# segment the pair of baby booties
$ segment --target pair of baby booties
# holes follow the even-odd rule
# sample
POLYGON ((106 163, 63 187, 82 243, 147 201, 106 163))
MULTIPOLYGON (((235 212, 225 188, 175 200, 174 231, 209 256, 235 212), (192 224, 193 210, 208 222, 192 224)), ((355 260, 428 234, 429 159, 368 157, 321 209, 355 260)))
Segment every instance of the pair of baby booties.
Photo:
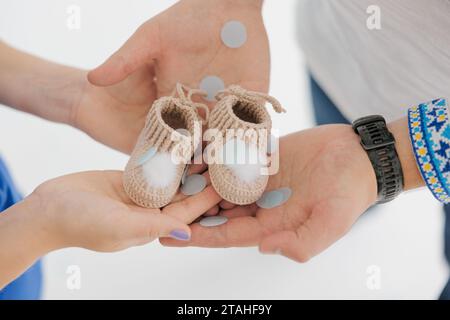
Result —
POLYGON ((277 100, 265 94, 246 90, 234 84, 216 95, 217 102, 211 113, 206 105, 192 100, 193 95, 205 96, 206 92, 196 89, 191 89, 181 84, 177 84, 172 96, 162 97, 155 101, 146 118, 145 125, 138 138, 137 142, 124 171, 123 186, 129 197, 138 205, 149 208, 160 208, 170 203, 177 191, 187 168, 187 163, 192 159, 195 150, 202 142, 201 127, 206 124, 208 129, 214 129, 214 137, 207 147, 208 153, 216 156, 212 162, 208 157, 208 168, 212 186, 222 198, 234 204, 243 205, 252 203, 260 198, 266 187, 268 179, 268 174, 261 174, 261 168, 267 165, 267 143, 270 138, 271 118, 265 107, 265 102, 270 102, 277 113, 286 112, 277 100), (198 109, 204 109, 204 120, 198 114, 198 109), (253 155, 253 161, 248 158, 253 155), (230 155, 234 157, 230 162, 230 155))

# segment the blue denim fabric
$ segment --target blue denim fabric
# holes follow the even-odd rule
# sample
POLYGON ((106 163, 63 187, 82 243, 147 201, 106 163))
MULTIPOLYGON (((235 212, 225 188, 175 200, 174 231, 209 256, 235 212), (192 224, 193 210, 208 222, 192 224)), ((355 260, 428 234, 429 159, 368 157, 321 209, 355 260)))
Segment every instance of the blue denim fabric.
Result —
MULTIPOLYGON (((449 267, 450 265, 450 205, 446 205, 444 206, 445 218, 445 233, 444 231, 445 238, 445 242, 444 246, 445 254, 449 267)), ((440 296, 441 301, 442 300, 450 300, 450 278, 447 283, 440 296)))
MULTIPOLYGON (((0 300, 30 300, 39 299, 41 295, 42 281, 41 262, 38 261, 19 277, 12 282, 0 291, 0 300)), ((0 157, 0 213, 21 200, 21 196, 15 187, 4 163, 0 157)), ((1 263, 8 263, 6 262, 0 262, 1 263)))
MULTIPOLYGON (((344 123, 348 124, 349 122, 340 112, 334 104, 328 97, 315 80, 310 76, 310 83, 313 107, 317 124, 322 125, 336 123, 344 123)), ((444 239, 445 241, 445 255, 450 266, 450 205, 445 205, 444 210, 446 218, 444 239)), ((450 300, 450 278, 439 298, 442 300, 450 300)))

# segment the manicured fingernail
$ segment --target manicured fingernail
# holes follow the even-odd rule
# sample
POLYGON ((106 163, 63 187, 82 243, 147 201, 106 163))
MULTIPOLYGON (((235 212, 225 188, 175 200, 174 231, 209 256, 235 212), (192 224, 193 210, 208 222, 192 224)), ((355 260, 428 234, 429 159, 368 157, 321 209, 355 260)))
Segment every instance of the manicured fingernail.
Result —
POLYGON ((190 240, 190 234, 183 230, 174 230, 169 234, 169 238, 170 237, 177 240, 187 241, 190 240))

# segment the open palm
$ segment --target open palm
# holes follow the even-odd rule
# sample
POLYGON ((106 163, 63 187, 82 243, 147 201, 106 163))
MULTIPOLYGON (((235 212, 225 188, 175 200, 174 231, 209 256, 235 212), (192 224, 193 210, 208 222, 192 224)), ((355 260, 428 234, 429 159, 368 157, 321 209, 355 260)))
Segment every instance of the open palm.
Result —
POLYGON ((90 171, 67 175, 50 180, 40 185, 33 193, 33 197, 39 200, 40 210, 36 210, 37 214, 44 212, 48 215, 39 220, 46 221, 44 229, 51 231, 52 236, 59 247, 77 246, 97 251, 117 251, 133 246, 145 244, 154 240, 159 237, 168 237, 173 230, 184 230, 188 235, 189 231, 189 224, 221 200, 210 184, 201 192, 193 196, 187 197, 179 193, 174 202, 162 209, 149 209, 140 207, 133 203, 126 194, 123 188, 121 171, 90 171))
POLYGON ((127 42, 103 64, 87 74, 89 81, 84 84, 83 94, 73 113, 75 125, 99 141, 121 151, 130 152, 144 123, 145 116, 154 100, 159 97, 171 94, 176 83, 181 82, 192 87, 198 87, 199 83, 206 75, 218 75, 226 85, 238 84, 252 90, 267 91, 269 83, 269 47, 261 13, 261 8, 252 1, 233 6, 230 1, 216 0, 183 0, 140 26, 127 42), (237 49, 228 48, 221 42, 220 31, 225 22, 238 19, 246 24, 248 39, 243 46, 237 49))
POLYGON ((231 219, 226 224, 213 228, 205 228, 197 224, 191 226, 192 238, 190 242, 184 244, 168 239, 162 240, 163 245, 217 247, 246 246, 259 246, 262 253, 280 253, 297 261, 303 262, 322 251, 343 236, 361 214, 375 202, 377 190, 376 179, 370 161, 359 143, 359 139, 348 125, 329 125, 308 130, 283 137, 280 141, 280 171, 269 179, 267 190, 288 187, 292 188, 292 196, 284 205, 271 209, 262 209, 253 204, 220 212, 231 219))

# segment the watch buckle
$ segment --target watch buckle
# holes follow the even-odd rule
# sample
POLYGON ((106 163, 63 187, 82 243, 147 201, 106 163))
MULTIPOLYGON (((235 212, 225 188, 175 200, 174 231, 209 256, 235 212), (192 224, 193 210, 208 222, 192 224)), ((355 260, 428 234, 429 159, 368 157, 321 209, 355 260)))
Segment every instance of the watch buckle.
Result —
POLYGON ((384 147, 388 146, 393 145, 395 144, 395 140, 392 134, 389 134, 389 139, 381 139, 383 138, 376 139, 371 143, 366 144, 363 140, 361 140, 361 144, 364 149, 364 150, 369 151, 375 149, 384 147), (380 142, 376 142, 379 140, 381 140, 380 142))

